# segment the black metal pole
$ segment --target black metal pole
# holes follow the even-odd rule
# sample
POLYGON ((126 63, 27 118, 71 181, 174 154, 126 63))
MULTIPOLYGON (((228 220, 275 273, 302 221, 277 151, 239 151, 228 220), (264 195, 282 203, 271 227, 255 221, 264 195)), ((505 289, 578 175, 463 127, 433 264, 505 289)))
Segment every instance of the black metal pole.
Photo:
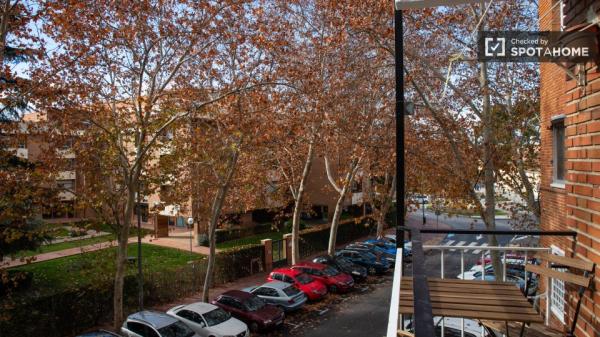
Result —
MULTIPOLYGON (((395 9, 394 14, 395 50, 395 92, 396 102, 395 106, 396 124, 396 218, 396 247, 404 249, 404 231, 399 229, 405 226, 405 209, 404 205, 405 199, 405 179, 404 156, 404 130, 405 126, 404 111, 405 105, 404 96, 403 55, 403 15, 402 10, 395 9)), ((404 271, 404 258, 402 261, 402 268, 404 271)))
POLYGON ((137 199, 137 233, 138 245, 137 249, 138 271, 138 281, 139 295, 138 293, 139 299, 139 311, 143 310, 143 284, 142 261, 142 257, 141 234, 141 210, 140 193, 140 189, 138 184, 137 199))
POLYGON ((426 224, 425 207, 426 203, 425 205, 425 199, 423 196, 422 201, 422 208, 423 226, 427 225, 426 224))

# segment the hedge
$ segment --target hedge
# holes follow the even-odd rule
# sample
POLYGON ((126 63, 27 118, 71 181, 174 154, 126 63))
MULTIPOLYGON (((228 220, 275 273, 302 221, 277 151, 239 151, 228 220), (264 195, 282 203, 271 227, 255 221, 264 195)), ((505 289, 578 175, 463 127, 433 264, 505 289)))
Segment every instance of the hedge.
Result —
MULTIPOLYGON (((341 222, 338 228, 336 242, 338 244, 343 244, 348 243, 360 238, 373 234, 376 228, 374 221, 368 217, 366 218, 359 218, 341 222)), ((325 228, 311 229, 301 232, 300 239, 300 252, 302 257, 306 257, 328 250, 330 227, 323 227, 325 228)))
MULTIPOLYGON (((0 337, 15 337, 40 336, 51 337, 72 336, 94 327, 103 322, 111 322, 112 316, 113 283, 109 282, 79 288, 41 297, 32 296, 26 291, 21 295, 0 299, 0 337)), ((171 302, 201 291, 206 271, 207 258, 195 264, 144 275, 144 305, 149 306, 171 302)), ((259 272, 259 265, 251 266, 251 262, 257 257, 264 261, 264 248, 260 245, 251 245, 217 254, 214 281, 214 286, 259 272)), ((125 277, 124 302, 124 313, 131 313, 137 311, 137 279, 134 274, 125 277)))
POLYGON ((272 231, 272 223, 265 223, 250 227, 239 227, 228 229, 217 229, 215 233, 216 237, 216 242, 219 243, 227 241, 234 240, 253 235, 266 233, 272 231))

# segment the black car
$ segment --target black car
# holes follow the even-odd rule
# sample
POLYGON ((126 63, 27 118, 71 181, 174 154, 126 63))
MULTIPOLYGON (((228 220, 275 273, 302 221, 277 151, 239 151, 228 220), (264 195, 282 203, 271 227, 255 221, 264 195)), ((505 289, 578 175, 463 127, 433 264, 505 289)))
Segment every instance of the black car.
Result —
POLYGON ((121 337, 121 335, 109 331, 103 330, 98 330, 94 331, 82 334, 83 335, 79 335, 76 337, 121 337))
POLYGON ((364 267, 354 263, 351 261, 345 258, 337 256, 335 257, 331 257, 326 255, 316 257, 312 260, 313 262, 328 265, 340 271, 352 276, 356 283, 362 281, 367 278, 367 269, 364 267))
POLYGON ((382 274, 386 273, 390 269, 390 265, 388 261, 384 259, 379 259, 371 253, 359 251, 344 249, 336 252, 336 256, 343 257, 353 262, 351 263, 357 264, 366 268, 369 274, 382 274))

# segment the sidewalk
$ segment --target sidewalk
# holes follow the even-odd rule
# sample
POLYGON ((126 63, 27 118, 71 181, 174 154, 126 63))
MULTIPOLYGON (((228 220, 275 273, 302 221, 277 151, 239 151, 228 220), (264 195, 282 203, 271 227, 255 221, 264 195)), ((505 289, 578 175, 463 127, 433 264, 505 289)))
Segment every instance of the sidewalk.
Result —
MULTIPOLYGON (((28 257, 14 260, 7 258, 1 262, 3 267, 10 268, 28 264, 46 261, 74 255, 100 250, 116 246, 116 242, 113 240, 111 241, 97 243, 80 247, 76 247, 63 250, 39 254, 32 257, 28 257)), ((169 234, 172 236, 161 238, 154 238, 151 234, 141 239, 143 243, 150 244, 177 249, 189 252, 190 248, 189 231, 174 231, 169 234)), ((196 254, 209 255, 210 247, 198 246, 193 245, 192 250, 196 254)), ((137 237, 130 237, 128 243, 137 243, 137 237)), ((220 251, 217 249, 217 253, 220 251)))

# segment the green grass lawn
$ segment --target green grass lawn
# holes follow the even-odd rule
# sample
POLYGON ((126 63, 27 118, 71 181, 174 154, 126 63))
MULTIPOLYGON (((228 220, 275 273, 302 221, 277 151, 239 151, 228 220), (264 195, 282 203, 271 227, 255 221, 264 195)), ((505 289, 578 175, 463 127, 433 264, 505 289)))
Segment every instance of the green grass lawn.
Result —
POLYGON ((267 233, 259 234, 239 239, 228 241, 223 242, 217 244, 217 249, 224 250, 250 244, 258 244, 264 239, 268 239, 277 240, 282 239, 284 232, 269 232, 267 233))
MULTIPOLYGON (((36 295, 47 294, 96 283, 101 284, 112 281, 114 273, 114 266, 116 247, 103 250, 80 254, 52 260, 35 263, 14 268, 13 269, 32 273, 33 279, 32 285, 29 291, 36 295)), ((187 264, 190 259, 190 252, 148 244, 142 244, 142 262, 144 273, 165 272, 176 269, 187 264)), ((137 244, 129 244, 129 256, 137 256, 137 244)), ((127 274, 137 274, 137 264, 132 264, 127 267, 127 274)), ((204 255, 193 254, 192 259, 203 259, 204 255)))

